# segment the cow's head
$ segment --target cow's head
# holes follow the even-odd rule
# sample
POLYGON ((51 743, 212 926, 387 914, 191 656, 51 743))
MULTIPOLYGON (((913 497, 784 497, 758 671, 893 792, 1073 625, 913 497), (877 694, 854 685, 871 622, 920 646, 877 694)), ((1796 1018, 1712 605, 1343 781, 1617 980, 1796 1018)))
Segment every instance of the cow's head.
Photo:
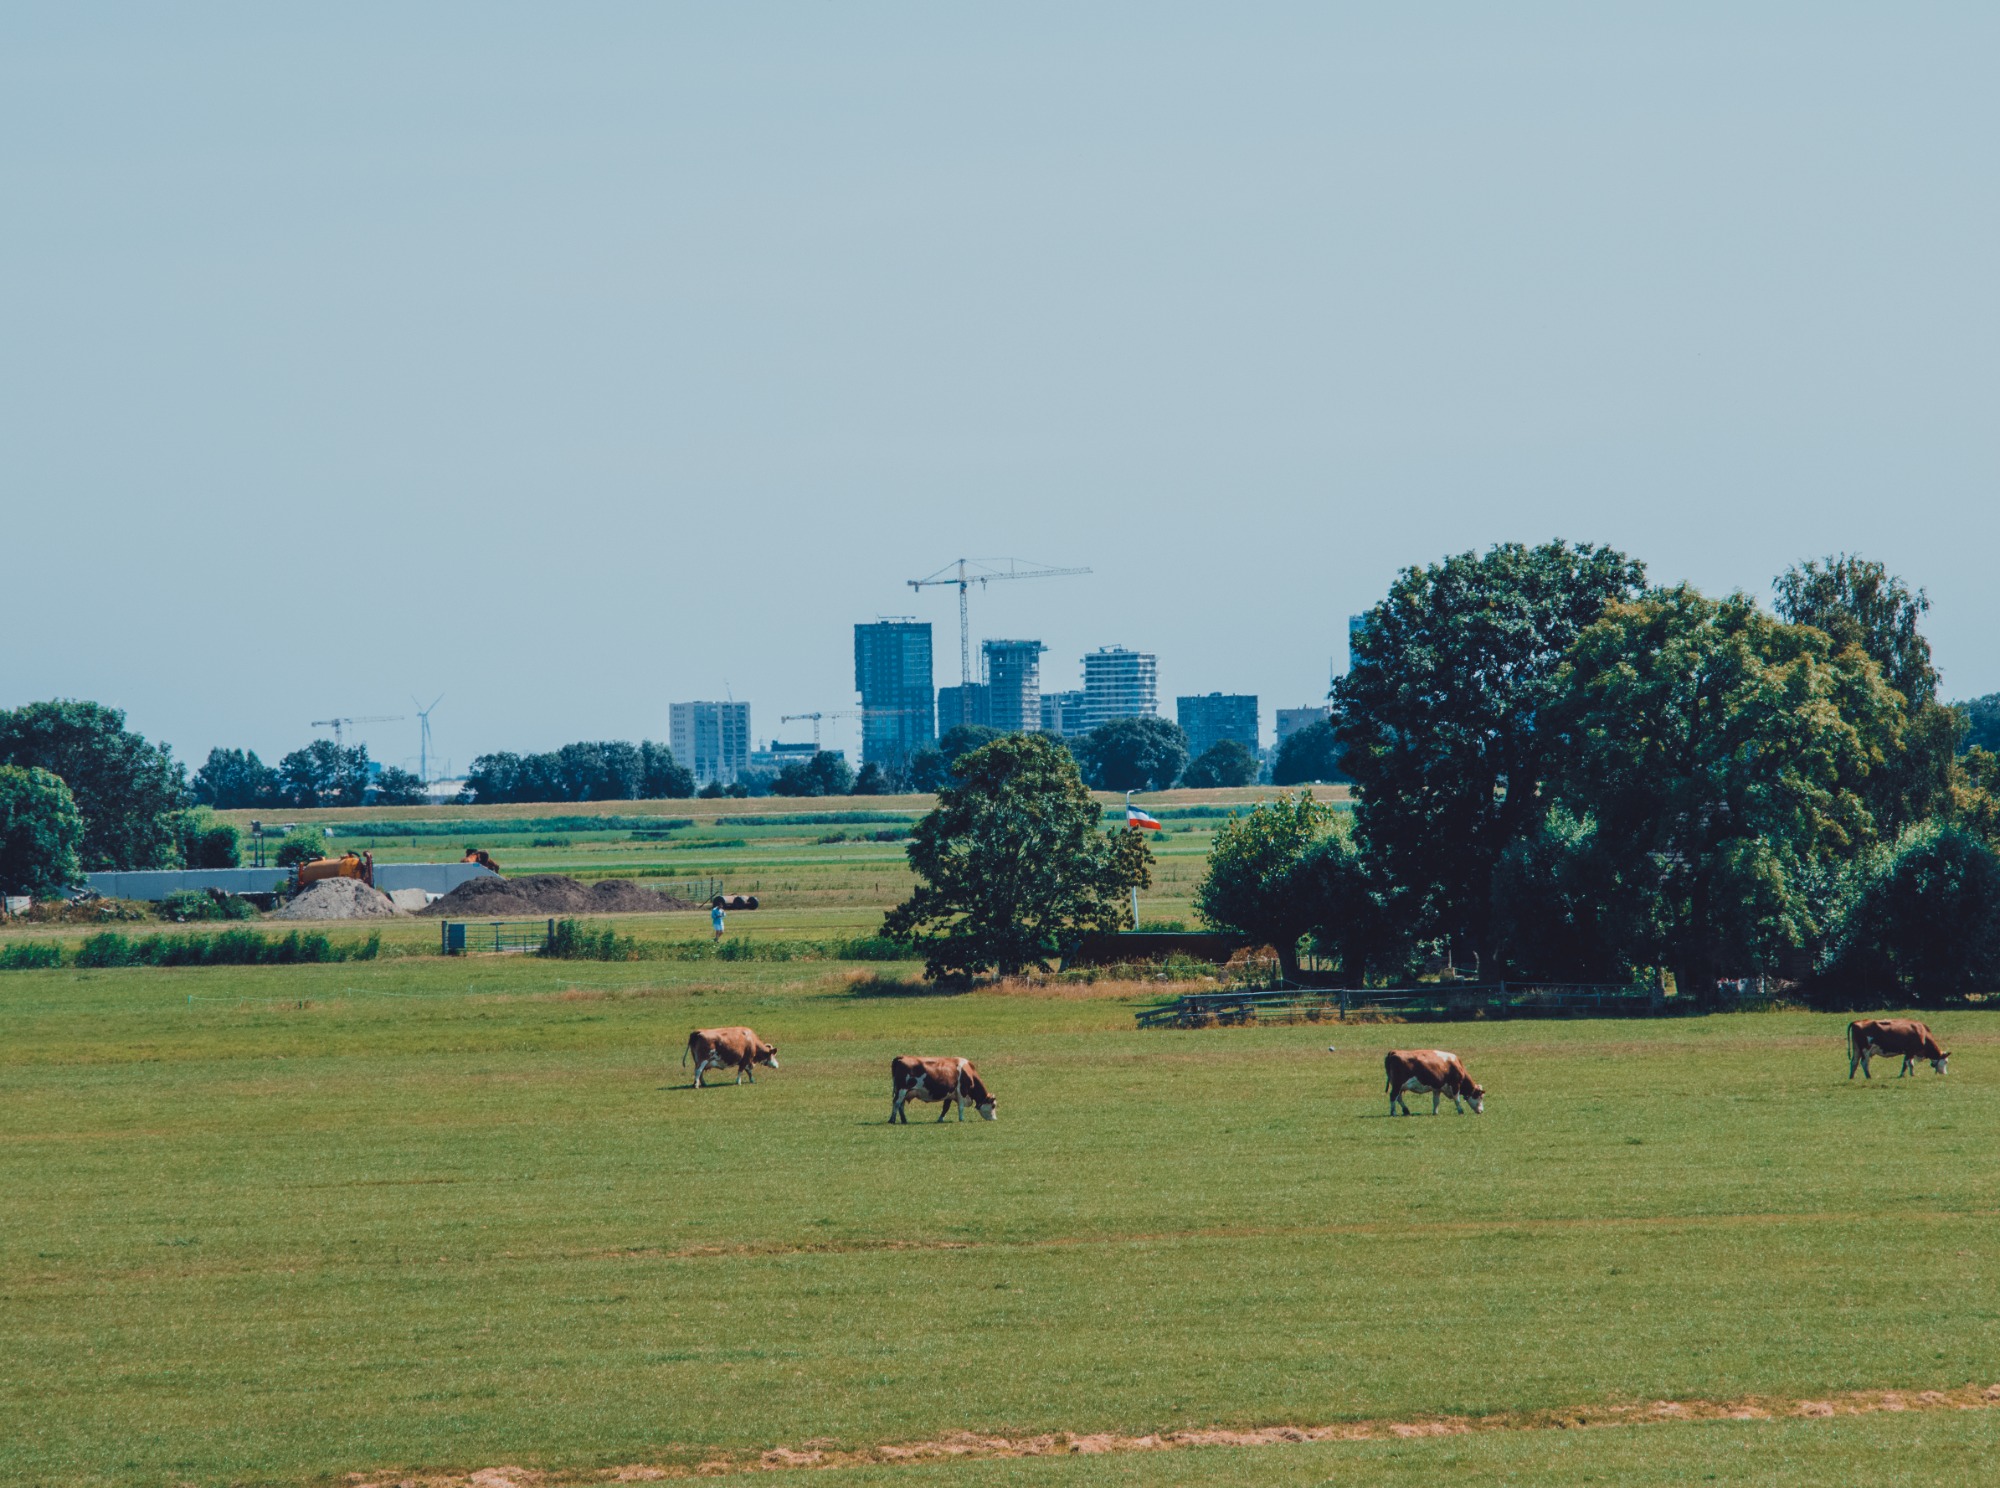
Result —
POLYGON ((1483 1114, 1484 1088, 1469 1078, 1463 1083, 1460 1093, 1470 1106, 1474 1114, 1483 1114))
POLYGON ((976 1108, 982 1119, 989 1121, 997 1121, 997 1100, 988 1094, 984 1099, 975 1102, 976 1108))
POLYGON ((1930 1059, 1933 1069, 1940 1075, 1947 1074, 1947 1065, 1949 1057, 1949 1052, 1940 1050, 1936 1057, 1930 1059))
POLYGON ((756 1063, 766 1065, 773 1069, 778 1069, 777 1051, 774 1045, 760 1043, 757 1047, 755 1058, 756 1063))

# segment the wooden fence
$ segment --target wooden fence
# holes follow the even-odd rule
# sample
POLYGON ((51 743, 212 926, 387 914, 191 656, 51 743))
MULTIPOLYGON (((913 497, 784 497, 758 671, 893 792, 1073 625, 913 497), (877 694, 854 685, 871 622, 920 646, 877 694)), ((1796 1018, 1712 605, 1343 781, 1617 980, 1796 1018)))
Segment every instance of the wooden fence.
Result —
POLYGON ((1296 987, 1183 994, 1171 1002, 1136 1010, 1135 1017, 1139 1028, 1191 1028, 1267 1023, 1343 1021, 1353 1017, 1393 1017, 1411 1021, 1443 1021, 1482 1018, 1623 1017, 1662 1016, 1673 1010, 1670 1002, 1648 987, 1502 982, 1488 983, 1450 983, 1393 989, 1323 989, 1296 987))

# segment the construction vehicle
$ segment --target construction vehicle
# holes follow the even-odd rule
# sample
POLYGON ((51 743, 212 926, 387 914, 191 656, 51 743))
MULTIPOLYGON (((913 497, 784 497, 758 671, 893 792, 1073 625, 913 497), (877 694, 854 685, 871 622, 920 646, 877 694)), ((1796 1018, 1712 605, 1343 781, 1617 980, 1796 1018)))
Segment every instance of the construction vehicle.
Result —
POLYGON ((357 854, 351 852, 337 858, 320 857, 300 864, 295 871, 294 891, 299 891, 318 881, 335 878, 357 879, 373 887, 373 868, 372 853, 365 852, 357 854))
POLYGON ((486 851, 472 846, 467 846, 461 861, 467 863, 477 863, 497 875, 501 874, 498 865, 486 851))

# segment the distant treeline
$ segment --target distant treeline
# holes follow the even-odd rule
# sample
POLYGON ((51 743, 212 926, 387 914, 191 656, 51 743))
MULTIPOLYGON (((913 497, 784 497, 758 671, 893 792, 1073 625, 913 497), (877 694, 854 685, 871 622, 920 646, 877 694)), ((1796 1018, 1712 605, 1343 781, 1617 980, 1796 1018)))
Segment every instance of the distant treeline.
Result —
POLYGON ((691 798, 696 792, 692 772, 676 761, 670 747, 654 742, 605 741, 569 743, 552 752, 524 755, 501 752, 476 756, 466 779, 466 797, 483 804, 691 798))

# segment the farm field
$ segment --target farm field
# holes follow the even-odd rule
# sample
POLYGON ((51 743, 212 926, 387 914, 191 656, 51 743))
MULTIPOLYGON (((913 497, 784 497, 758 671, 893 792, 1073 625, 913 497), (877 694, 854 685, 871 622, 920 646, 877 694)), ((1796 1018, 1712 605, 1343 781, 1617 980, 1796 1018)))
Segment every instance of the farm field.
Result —
POLYGON ((1134 1031, 1134 985, 932 995, 901 966, 805 962, 570 962, 416 957, 263 969, 18 972, 0 976, 1 1481, 32 1483, 378 1483, 507 1465, 583 1482, 618 1468, 754 1467, 776 1448, 853 1464, 777 1476, 812 1484, 1322 1482, 1962 1482, 2000 1446, 2000 1244, 2000 1174, 1992 1155, 2000 1025, 1981 1013, 1933 1019, 1954 1054, 1951 1076, 1847 1082, 1839 1018, 1770 1013, 1698 1020, 1134 1031), (1367 1429, 1376 1439, 895 1465, 871 1459, 902 1443, 1276 1427, 1367 1429), (908 1051, 972 1056, 1000 1098, 1000 1122, 887 1127, 887 1060, 908 1051), (1490 1091, 1485 1117, 1386 1118, 1380 1050, 1436 1042, 1459 1052, 1490 1091), (779 1046, 782 1070, 698 1093, 675 1063, 689 1027, 748 1021, 779 1046), (1550 1420, 1656 1413, 1656 1402, 1776 1417, 1548 1430, 1550 1420), (1801 1419, 1885 1391, 1947 1408, 1801 1419), (1444 1419, 1531 1428, 1395 1438, 1444 1419))

